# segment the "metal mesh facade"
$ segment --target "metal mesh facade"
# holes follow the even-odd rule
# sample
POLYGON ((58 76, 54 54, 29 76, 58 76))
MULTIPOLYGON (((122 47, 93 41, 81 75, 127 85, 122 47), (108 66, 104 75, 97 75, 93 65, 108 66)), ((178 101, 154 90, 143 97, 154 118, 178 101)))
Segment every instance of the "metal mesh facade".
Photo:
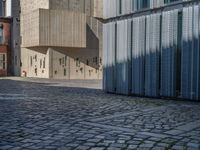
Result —
POLYGON ((192 1, 190 0, 103 0, 103 18, 106 19, 111 18, 128 14, 136 12, 147 9, 152 9, 162 7, 167 5, 171 3, 174 3, 186 1, 192 1))
POLYGON ((161 51, 161 95, 164 96, 168 96, 175 97, 176 95, 176 62, 177 48, 178 28, 178 10, 173 10, 175 11, 171 11, 163 12, 162 16, 163 18, 162 25, 162 29, 161 34, 162 32, 161 51))
POLYGON ((183 9, 183 21, 182 40, 182 60, 181 81, 181 94, 182 98, 191 99, 200 99, 200 89, 199 91, 200 83, 200 56, 199 58, 200 52, 199 42, 200 40, 199 36, 200 30, 200 22, 199 24, 200 18, 200 14, 199 7, 200 6, 197 5, 193 6, 187 7, 183 9))
POLYGON ((175 7, 171 9, 154 12, 148 14, 130 17, 126 19, 116 20, 104 25, 104 90, 113 93, 130 95, 128 94, 152 97, 173 97, 196 100, 200 100, 200 6, 197 2, 192 4, 180 7, 175 7))

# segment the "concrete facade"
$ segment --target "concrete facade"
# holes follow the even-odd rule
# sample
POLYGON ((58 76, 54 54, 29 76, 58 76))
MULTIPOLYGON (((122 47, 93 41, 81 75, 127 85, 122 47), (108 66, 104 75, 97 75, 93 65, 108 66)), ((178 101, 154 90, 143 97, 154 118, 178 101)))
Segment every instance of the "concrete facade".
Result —
POLYGON ((33 0, 31 4, 29 0, 21 0, 21 35, 22 39, 21 52, 22 63, 21 70, 21 75, 29 77, 49 78, 64 79, 101 79, 102 77, 102 23, 93 16, 95 10, 93 6, 94 2, 91 0, 44 0, 33 0))

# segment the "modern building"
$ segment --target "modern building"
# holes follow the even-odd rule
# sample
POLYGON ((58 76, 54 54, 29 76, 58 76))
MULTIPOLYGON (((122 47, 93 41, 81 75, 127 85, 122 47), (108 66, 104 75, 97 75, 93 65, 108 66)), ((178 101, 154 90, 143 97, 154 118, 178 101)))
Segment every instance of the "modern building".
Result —
POLYGON ((8 18, 12 19, 11 20, 11 43, 10 41, 11 47, 10 45, 11 53, 11 69, 10 71, 11 75, 20 76, 20 0, 0 0, 0 16, 8 18))
POLYGON ((200 100, 200 4, 199 0, 117 0, 111 0, 109 1, 103 0, 103 13, 101 17, 104 18, 103 35, 103 76, 104 90, 111 93, 130 95, 135 95, 151 97, 170 97, 195 100, 200 100))
POLYGON ((103 27, 102 22, 97 19, 98 10, 103 8, 96 8, 98 0, 27 0, 21 0, 21 49, 21 75, 28 77, 48 78, 65 79, 102 79, 102 33, 103 27))
POLYGON ((6 76, 11 74, 11 49, 10 45, 11 41, 11 19, 7 18, 0 17, 0 77, 2 76, 6 76))

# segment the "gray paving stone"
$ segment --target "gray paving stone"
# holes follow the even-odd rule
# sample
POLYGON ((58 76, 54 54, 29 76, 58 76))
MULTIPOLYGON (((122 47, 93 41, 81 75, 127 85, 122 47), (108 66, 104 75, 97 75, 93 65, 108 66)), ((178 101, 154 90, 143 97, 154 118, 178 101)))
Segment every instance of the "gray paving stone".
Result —
POLYGON ((175 129, 171 130, 170 130, 164 133, 166 134, 175 135, 173 136, 178 135, 182 133, 183 133, 183 131, 175 129))
POLYGON ((142 144, 139 145, 140 149, 141 147, 148 148, 152 148, 153 146, 153 144, 149 144, 144 143, 142 144))
POLYGON ((137 145, 130 145, 129 144, 128 149, 135 149, 139 146, 137 145))
POLYGON ((75 148, 75 147, 79 146, 79 144, 71 143, 67 144, 66 145, 66 146, 75 148))
POLYGON ((0 148, 1 150, 5 150, 13 148, 13 146, 9 145, 4 145, 6 146, 1 146, 0 148))
POLYGON ((93 142, 97 143, 101 141, 103 139, 94 138, 92 139, 88 139, 87 142, 93 142))
POLYGON ((117 143, 122 144, 123 144, 127 141, 123 140, 117 140, 117 143))
POLYGON ((188 145, 187 150, 199 150, 199 148, 193 147, 189 147, 188 145))
POLYGON ((89 150, 104 150, 106 148, 104 147, 94 147, 89 150))
POLYGON ((89 142, 83 144, 86 146, 88 146, 92 147, 96 145, 96 143, 87 143, 89 142))
POLYGON ((200 148, 200 143, 196 144, 198 143, 188 143, 187 146, 189 147, 200 148))
POLYGON ((11 150, 21 150, 23 148, 21 147, 15 147, 11 148, 11 150))
MULTIPOLYGON (((93 89, 89 88, 80 88, 81 81, 65 81, 40 79, 8 78, 0 79, 1 88, 0 93, 0 149, 23 149, 27 148, 32 149, 78 149, 104 148, 118 150, 139 147, 138 149, 163 149, 167 147, 179 148, 186 145, 188 149, 199 149, 200 137, 200 127, 199 123, 200 117, 200 105, 197 103, 180 101, 176 101, 142 98, 107 94, 97 88, 93 89), (53 82, 64 86, 52 86, 53 82), (67 87, 70 83, 71 87, 67 87)), ((91 83, 88 80, 88 87, 91 87, 91 83)))
POLYGON ((117 148, 122 148, 126 147, 126 144, 113 143, 109 146, 117 148))
POLYGON ((166 150, 166 147, 156 146, 155 146, 151 149, 154 150, 166 150))
POLYGON ((177 150, 183 150, 184 148, 184 146, 179 146, 176 145, 172 146, 172 149, 177 150))
POLYGON ((108 147, 107 150, 121 150, 121 148, 113 147, 108 147))
POLYGON ((86 150, 90 148, 90 146, 81 146, 81 145, 77 147, 76 150, 86 150))

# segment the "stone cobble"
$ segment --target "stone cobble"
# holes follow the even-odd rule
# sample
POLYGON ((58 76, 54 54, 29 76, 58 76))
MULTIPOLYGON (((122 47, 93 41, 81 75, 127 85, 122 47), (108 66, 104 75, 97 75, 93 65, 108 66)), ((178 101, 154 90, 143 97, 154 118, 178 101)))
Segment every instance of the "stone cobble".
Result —
POLYGON ((2 78, 0 81, 0 150, 9 149, 13 150, 22 149, 52 149, 66 150, 70 149, 85 150, 89 149, 94 150, 114 150, 151 149, 155 150, 170 149, 176 150, 183 149, 200 150, 200 103, 188 101, 180 101, 153 99, 147 98, 132 97, 108 94, 97 88, 93 89, 81 86, 81 81, 75 81, 75 86, 71 80, 70 83, 73 87, 68 87, 61 81, 55 80, 62 83, 56 85, 52 80, 42 79, 2 78))

